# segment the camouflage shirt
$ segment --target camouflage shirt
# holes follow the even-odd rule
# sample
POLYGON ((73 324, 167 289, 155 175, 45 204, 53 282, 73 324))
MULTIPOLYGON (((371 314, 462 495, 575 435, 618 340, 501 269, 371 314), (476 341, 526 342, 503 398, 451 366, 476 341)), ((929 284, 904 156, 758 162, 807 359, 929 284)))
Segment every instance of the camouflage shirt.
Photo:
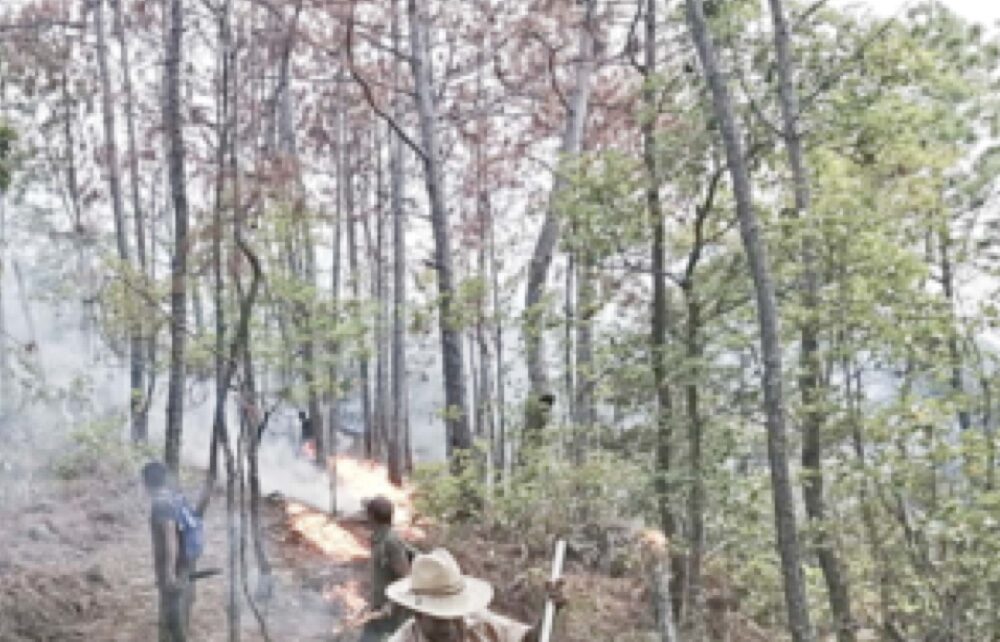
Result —
POLYGON ((387 602, 385 592, 386 587, 409 573, 409 564, 406 545, 394 531, 388 526, 378 526, 372 534, 372 592, 371 601, 373 609, 381 609, 387 602))

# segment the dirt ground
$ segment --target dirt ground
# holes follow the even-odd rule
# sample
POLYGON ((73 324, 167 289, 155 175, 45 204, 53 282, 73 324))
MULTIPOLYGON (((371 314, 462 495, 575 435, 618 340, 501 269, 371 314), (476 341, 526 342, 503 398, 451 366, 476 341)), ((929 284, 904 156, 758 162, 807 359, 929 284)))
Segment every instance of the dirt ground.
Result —
MULTIPOLYGON (((38 641, 145 642, 155 639, 156 610, 146 498, 134 480, 122 478, 38 483, 29 496, 0 507, 0 642, 38 641)), ((272 598, 258 606, 267 617, 270 639, 277 641, 333 640, 367 589, 366 559, 333 563, 287 528, 284 507, 280 502, 264 502, 263 514, 268 550, 274 569, 272 598)), ((226 639, 227 580, 222 575, 198 581, 191 640, 209 642, 226 639)), ((225 496, 215 496, 206 519, 206 548, 198 568, 226 568, 225 496)), ((243 641, 264 640, 245 601, 242 615, 243 641)), ((364 528, 352 530, 363 546, 364 528)), ((252 549, 247 547, 248 565, 253 566, 252 549)))
MULTIPOLYGON (((151 564, 147 499, 134 479, 101 477, 82 480, 37 482, 29 495, 0 507, 0 638, 0 642, 94 641, 99 642, 147 642, 155 640, 156 600, 151 564)), ((367 529, 359 524, 342 523, 337 536, 352 538, 350 555, 332 556, 290 526, 289 510, 280 498, 263 501, 263 521, 274 580, 271 600, 258 604, 267 621, 269 638, 277 642, 349 641, 357 638, 351 619, 364 605, 368 590, 367 529)), ((439 537, 433 533, 417 545, 422 548, 441 543, 453 549, 468 572, 480 575, 497 584, 497 610, 530 622, 540 615, 547 561, 540 556, 527 557, 517 544, 495 544, 482 533, 466 532, 460 540, 439 537)), ((571 609, 559 639, 565 642, 592 640, 636 640, 648 621, 640 584, 632 580, 601 577, 580 571, 568 576, 568 594, 577 606, 571 609)), ((193 642, 226 641, 227 579, 221 575, 199 581, 192 621, 193 642)), ((206 549, 198 568, 226 568, 225 496, 215 495, 206 519, 206 549)), ((244 599, 241 640, 255 642, 264 639, 244 599)), ((322 513, 312 512, 310 519, 327 520, 322 513)), ((253 566, 252 548, 247 547, 248 566, 253 566)), ((249 590, 256 588, 252 577, 249 590)))
MULTIPOLYGON (((0 476, 0 642, 150 642, 156 639, 156 604, 148 525, 148 500, 136 480, 122 474, 100 474, 73 481, 31 480, 30 492, 10 493, 11 479, 0 476)), ((266 620, 270 640, 277 642, 353 642, 357 637, 356 616, 365 605, 369 588, 367 528, 356 522, 331 523, 325 513, 276 497, 261 503, 267 551, 273 568, 271 598, 256 604, 266 620)), ((541 612, 549 563, 544 550, 530 551, 516 537, 507 541, 476 526, 446 529, 423 523, 421 528, 408 530, 405 535, 422 550, 442 544, 454 552, 465 572, 490 580, 496 588, 493 609, 526 622, 535 622, 541 612)), ((598 572, 570 553, 565 570, 566 590, 570 605, 556 629, 559 642, 637 642, 654 640, 650 599, 639 572, 612 577, 598 572)), ((227 578, 222 575, 199 581, 192 619, 191 642, 227 641, 227 578)), ((206 518, 206 548, 198 568, 226 568, 225 496, 215 495, 206 518)), ((776 640, 733 614, 719 639, 742 642, 764 642, 776 640)), ((265 641, 244 597, 241 606, 241 639, 248 642, 265 641)), ((254 567, 252 546, 246 546, 247 566, 254 567)), ((247 589, 252 595, 257 583, 251 576, 247 589)))

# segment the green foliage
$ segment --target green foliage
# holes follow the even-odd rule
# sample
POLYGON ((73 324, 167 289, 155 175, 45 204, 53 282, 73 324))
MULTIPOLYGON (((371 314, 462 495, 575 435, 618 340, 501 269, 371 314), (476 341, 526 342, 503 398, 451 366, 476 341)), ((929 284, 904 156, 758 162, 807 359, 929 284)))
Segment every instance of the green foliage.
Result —
POLYGON ((568 535, 588 524, 601 526, 625 519, 639 510, 646 478, 641 467, 614 454, 594 451, 580 466, 554 455, 553 445, 548 445, 525 455, 524 464, 516 467, 508 483, 501 486, 486 483, 486 458, 481 446, 474 449, 456 476, 444 465, 420 465, 415 473, 415 502, 418 511, 445 525, 460 519, 474 521, 485 525, 500 539, 508 538, 523 542, 534 549, 545 550, 550 535, 568 535))

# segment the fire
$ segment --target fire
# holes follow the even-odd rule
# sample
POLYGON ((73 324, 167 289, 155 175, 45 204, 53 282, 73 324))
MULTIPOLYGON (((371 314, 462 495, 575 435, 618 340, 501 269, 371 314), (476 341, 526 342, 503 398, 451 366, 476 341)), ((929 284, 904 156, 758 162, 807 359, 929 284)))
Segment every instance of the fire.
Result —
POLYGON ((328 459, 328 472, 336 471, 336 483, 339 505, 347 505, 355 512, 354 528, 349 529, 325 512, 310 507, 300 502, 288 501, 286 508, 290 527, 312 545, 334 561, 345 563, 369 558, 367 529, 358 527, 362 499, 382 495, 392 501, 395 507, 394 521, 407 539, 423 539, 424 532, 410 523, 413 517, 412 500, 412 488, 405 485, 401 488, 389 483, 385 465, 341 455, 328 459))
POLYGON ((395 507, 394 522, 399 525, 409 525, 413 518, 412 501, 412 488, 406 484, 399 488, 388 481, 388 469, 384 464, 340 455, 328 459, 328 470, 336 471, 338 496, 351 498, 356 501, 359 509, 361 499, 382 495, 391 501, 395 507))
POLYGON ((336 561, 346 563, 369 558, 369 552, 362 539, 331 519, 327 514, 297 502, 289 501, 286 506, 286 510, 291 528, 327 556, 336 561))

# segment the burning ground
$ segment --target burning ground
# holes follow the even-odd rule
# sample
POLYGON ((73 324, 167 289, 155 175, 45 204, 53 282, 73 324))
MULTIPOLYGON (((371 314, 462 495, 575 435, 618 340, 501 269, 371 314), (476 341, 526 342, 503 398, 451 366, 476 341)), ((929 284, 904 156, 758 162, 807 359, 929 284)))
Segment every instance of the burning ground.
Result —
MULTIPOLYGON (((33 480, 30 491, 7 495, 0 511, 4 526, 0 531, 0 639, 5 642, 55 640, 144 641, 153 639, 156 619, 155 594, 150 557, 147 501, 133 476, 105 471, 70 480, 51 478, 33 480)), ((368 595, 368 531, 358 522, 335 523, 322 510, 272 494, 261 506, 268 553, 273 567, 273 597, 256 605, 266 617, 271 640, 330 640, 349 630, 368 595)), ((226 640, 226 578, 216 577, 199 581, 192 627, 194 640, 226 640)), ((206 517, 206 550, 199 568, 226 567, 225 496, 216 495, 206 517)), ((372 484, 379 471, 365 464, 344 458, 340 468, 357 483, 372 484)), ((264 639, 246 603, 242 615, 244 641, 264 639)), ((252 595, 256 579, 250 578, 248 589, 252 595)))
MULTIPOLYGON (((154 638, 156 614, 148 528, 147 500, 132 476, 105 472, 71 480, 48 479, 0 509, 0 641, 58 641, 147 642, 154 638)), ((369 588, 367 527, 358 520, 332 521, 326 512, 305 502, 272 495, 261 506, 268 553, 273 567, 274 589, 270 599, 256 604, 266 618, 270 640, 295 642, 330 641, 353 642, 357 637, 358 616, 366 604, 369 588)), ((384 468, 342 457, 338 462, 339 496, 386 493, 399 505, 405 536, 422 548, 443 544, 452 550, 467 572, 489 579, 496 587, 495 609, 530 622, 540 613, 548 561, 545 550, 531 550, 515 537, 503 537, 482 527, 442 528, 431 525, 414 526, 409 491, 394 489, 385 482, 384 468)), ((573 557, 567 563, 567 593, 572 603, 557 638, 560 642, 649 640, 650 608, 642 578, 627 574, 614 578, 573 557)), ((227 579, 216 577, 200 581, 192 623, 193 641, 227 640, 226 619, 227 579)), ((207 546, 200 568, 226 568, 225 497, 216 495, 206 518, 207 546)), ((242 640, 255 641, 264 639, 244 600, 242 619, 242 640)), ((252 594, 256 582, 251 576, 247 589, 252 594)), ((247 560, 252 566, 252 550, 248 545, 247 560)), ((756 639, 733 635, 732 640, 756 639)))

